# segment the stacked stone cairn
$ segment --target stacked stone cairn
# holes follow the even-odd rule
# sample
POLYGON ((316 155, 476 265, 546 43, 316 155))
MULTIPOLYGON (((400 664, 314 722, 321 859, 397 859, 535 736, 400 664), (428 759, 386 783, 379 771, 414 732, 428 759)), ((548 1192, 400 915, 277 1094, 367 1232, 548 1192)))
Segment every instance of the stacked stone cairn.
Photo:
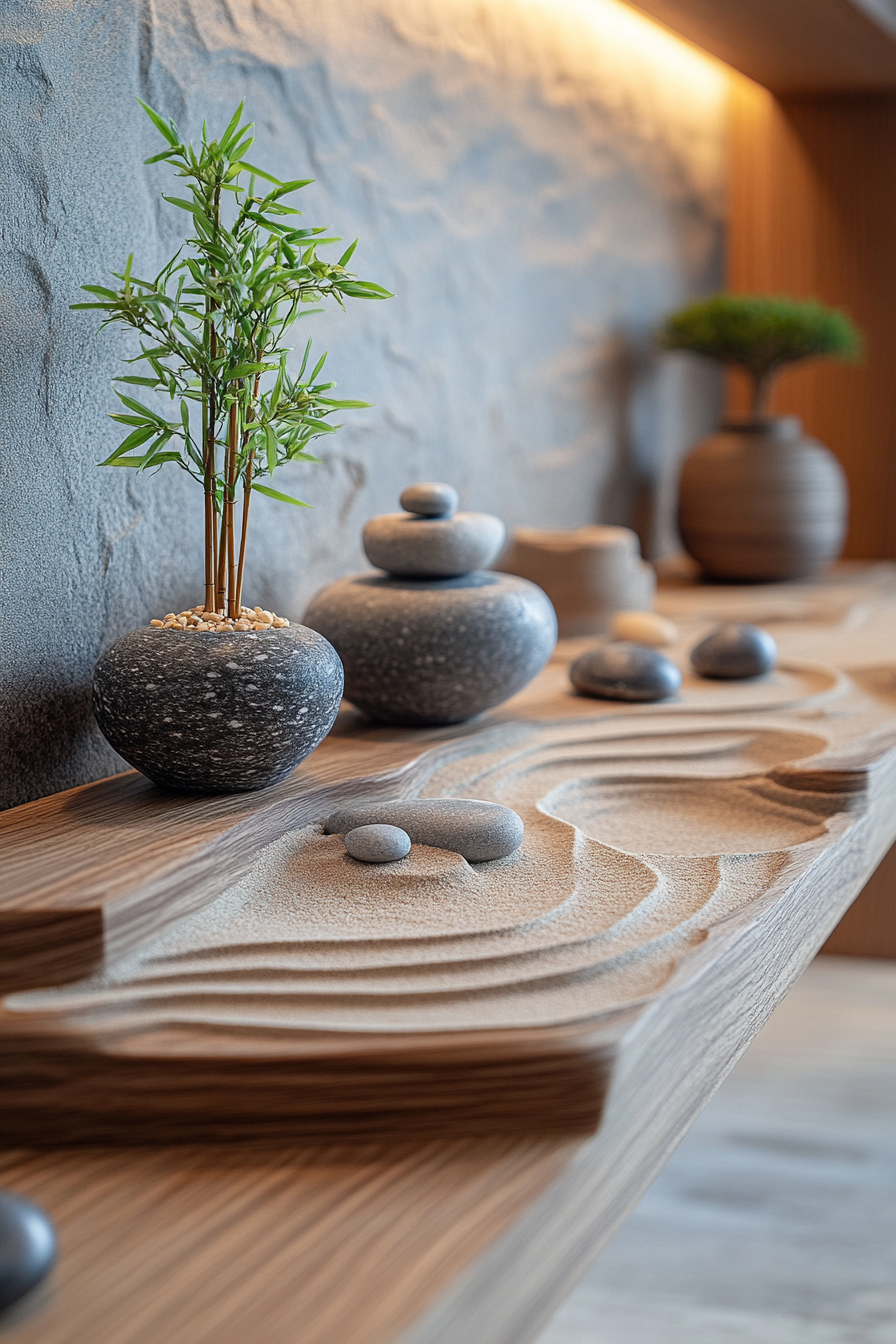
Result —
POLYGON ((444 483, 420 483, 405 489, 400 498, 404 513, 376 516, 364 526, 363 543, 369 561, 383 572, 363 573, 334 583, 314 597, 302 620, 325 637, 338 652, 346 672, 345 696, 371 717, 392 724, 432 725, 462 722, 498 704, 525 686, 548 661, 556 640, 556 616, 544 591, 525 579, 487 570, 504 544, 505 528, 501 520, 491 514, 457 512, 458 493, 444 483))

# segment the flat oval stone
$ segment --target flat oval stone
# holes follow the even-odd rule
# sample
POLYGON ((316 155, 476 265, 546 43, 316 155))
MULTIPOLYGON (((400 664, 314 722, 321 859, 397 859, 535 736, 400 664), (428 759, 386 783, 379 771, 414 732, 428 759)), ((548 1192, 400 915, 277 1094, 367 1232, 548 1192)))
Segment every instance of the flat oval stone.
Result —
POLYGON ((412 841, 406 831, 393 824, 364 824, 345 833, 344 841, 346 850, 353 858, 368 863, 386 863, 404 859, 410 851, 412 841))
POLYGON ((679 690, 682 680, 681 672, 670 660, 653 648, 633 643, 618 642, 601 645, 587 651, 574 661, 570 669, 570 678, 575 688, 582 693, 601 698, 629 701, 657 701, 673 695, 679 690))
POLYGON ((459 498, 457 491, 452 486, 442 483, 425 482, 412 485, 403 491, 399 501, 403 509, 410 513, 427 517, 451 517, 457 509, 459 498))
POLYGON ((461 512, 450 518, 426 518, 405 513, 380 515, 369 520, 363 528, 363 546, 371 564, 399 577, 430 578, 454 577, 488 566, 502 548, 506 528, 501 520, 490 514, 461 512))
POLYGON ((57 1249, 56 1233, 52 1221, 42 1209, 29 1200, 7 1191, 0 1191, 0 1310, 7 1308, 24 1296, 46 1276, 55 1261, 57 1249))
POLYGON ((359 828, 401 828, 413 842, 459 853, 470 863, 484 862, 507 856, 516 850, 522 842, 524 831, 523 821, 517 813, 502 805, 486 801, 454 798, 435 798, 377 802, 361 802, 342 809, 328 817, 324 825, 324 833, 347 835, 359 828))
POLYGON ((700 676, 716 679, 747 679, 764 675, 773 669, 777 660, 777 644, 769 633, 754 625, 741 623, 729 623, 720 626, 696 646, 691 653, 692 666, 700 676))
POLYGON ((673 622, 653 612, 632 610, 615 612, 611 620, 609 629, 610 639, 658 647, 673 645, 678 637, 678 630, 673 622))

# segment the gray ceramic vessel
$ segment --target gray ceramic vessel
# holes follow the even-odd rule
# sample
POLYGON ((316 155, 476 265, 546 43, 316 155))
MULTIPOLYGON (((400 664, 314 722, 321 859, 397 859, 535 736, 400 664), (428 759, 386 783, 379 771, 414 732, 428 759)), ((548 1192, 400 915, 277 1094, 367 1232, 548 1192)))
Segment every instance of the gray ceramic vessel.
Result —
POLYGON ((556 641, 556 618, 551 603, 542 590, 524 578, 476 570, 460 577, 436 580, 403 579, 380 573, 365 573, 338 581, 314 597, 302 620, 330 640, 345 665, 345 696, 371 717, 390 724, 435 725, 461 722, 501 703, 526 685, 547 662, 556 641))
POLYGON ((170 788, 203 793, 238 792, 264 788, 286 777, 321 741, 333 724, 342 695, 343 677, 339 656, 325 638, 300 624, 271 631, 218 634, 142 627, 118 641, 101 658, 94 673, 93 706, 99 726, 116 752, 155 782, 170 788))

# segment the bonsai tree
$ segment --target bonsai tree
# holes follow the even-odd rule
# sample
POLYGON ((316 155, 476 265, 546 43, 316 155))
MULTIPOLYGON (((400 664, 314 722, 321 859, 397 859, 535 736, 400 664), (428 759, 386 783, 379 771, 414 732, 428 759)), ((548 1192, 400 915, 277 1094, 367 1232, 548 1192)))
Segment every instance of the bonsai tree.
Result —
POLYGON ((357 278, 346 269, 357 244, 352 243, 335 262, 322 260, 317 249, 341 241, 320 227, 299 227, 294 218, 302 213, 284 200, 312 180, 282 181, 246 162, 254 127, 242 122, 242 103, 219 139, 210 139, 204 123, 200 145, 185 144, 176 125, 141 103, 166 145, 145 163, 167 161, 189 185, 189 197, 163 196, 167 202, 188 215, 194 231, 153 280, 136 278, 131 254, 114 287, 84 285, 92 300, 71 306, 105 312, 102 327, 118 323, 139 333, 141 352, 125 362, 140 369, 115 379, 129 390, 115 390, 122 407, 110 417, 128 428, 127 435, 102 465, 145 471, 175 462, 203 486, 205 534, 205 610, 234 618, 240 615, 250 500, 254 491, 297 506, 304 503, 265 484, 285 462, 318 461, 308 450, 312 441, 339 428, 329 420, 337 412, 369 403, 333 398, 333 383, 320 380, 326 354, 312 362, 309 340, 296 373, 288 371, 286 335, 293 322, 314 312, 320 300, 391 298, 383 287, 357 278), (146 405, 130 388, 165 394, 173 408, 163 414, 164 401, 146 405), (239 542, 236 538, 237 497, 241 496, 239 542))
POLYGON ((764 415, 771 385, 785 365, 817 357, 857 360, 861 349, 861 336, 845 314, 812 301, 800 301, 788 298, 721 294, 685 307, 668 318, 660 335, 664 349, 688 351, 744 368, 753 384, 751 413, 757 419, 764 415))

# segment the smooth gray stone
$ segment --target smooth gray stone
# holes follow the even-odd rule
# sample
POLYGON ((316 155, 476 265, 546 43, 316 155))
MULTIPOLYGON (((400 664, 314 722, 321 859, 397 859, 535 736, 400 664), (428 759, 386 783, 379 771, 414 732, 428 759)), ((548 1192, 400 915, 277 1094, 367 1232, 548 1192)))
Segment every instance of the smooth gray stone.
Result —
POLYGON ((385 863, 400 860, 407 856, 411 847, 411 840, 407 832, 397 826, 389 824, 365 824, 354 828, 345 834, 344 841, 347 852, 355 859, 369 863, 385 863))
POLYGON ((515 576, 478 571, 458 578, 418 581, 368 573, 340 580, 315 595, 302 620, 327 638, 342 659, 346 676, 345 694, 361 711, 382 722, 415 726, 460 723, 502 702, 526 685, 546 664, 556 641, 556 618, 550 601, 538 586, 515 576))
POLYGON ((4 1310, 23 1297, 43 1279, 52 1267, 57 1254, 57 1239, 52 1221, 41 1208, 27 1199, 7 1191, 0 1191, 0 1310, 4 1310))
POLYGON ((399 501, 403 509, 410 513, 428 517, 451 517, 456 510, 459 502, 458 492, 452 486, 444 483, 423 482, 412 485, 403 491, 399 501))
POLYGON ((363 528, 363 546, 372 565, 398 576, 428 578, 455 577, 487 566, 495 559, 504 543, 505 527, 500 519, 490 514, 461 512, 450 518, 425 518, 406 513, 380 515, 369 520, 363 528))
POLYGON ((574 661, 570 669, 570 678, 575 688, 583 693, 602 698, 630 701, 654 701, 668 698, 679 690, 682 680, 681 672, 669 659, 652 647, 624 642, 613 642, 587 651, 574 661))
POLYGON ((753 624, 729 623, 720 626, 696 646, 691 653, 691 662, 694 669, 700 676, 716 679, 747 679, 764 675, 773 669, 777 660, 777 645, 772 636, 753 624))
POLYGON ((286 777, 324 738, 334 722, 343 690, 343 671, 336 650, 316 632, 299 624, 271 631, 230 633, 192 632, 143 627, 120 639, 100 658, 94 673, 93 706, 101 730, 117 752, 156 783, 175 789, 207 793, 246 791, 266 787, 286 777))
POLYGON ((469 862, 484 862, 507 856, 516 850, 522 842, 524 831, 523 821, 517 813, 502 805, 485 801, 455 798, 434 798, 353 804, 331 815, 323 825, 327 834, 349 833, 356 828, 377 825, 400 827, 414 842, 459 853, 469 862))

